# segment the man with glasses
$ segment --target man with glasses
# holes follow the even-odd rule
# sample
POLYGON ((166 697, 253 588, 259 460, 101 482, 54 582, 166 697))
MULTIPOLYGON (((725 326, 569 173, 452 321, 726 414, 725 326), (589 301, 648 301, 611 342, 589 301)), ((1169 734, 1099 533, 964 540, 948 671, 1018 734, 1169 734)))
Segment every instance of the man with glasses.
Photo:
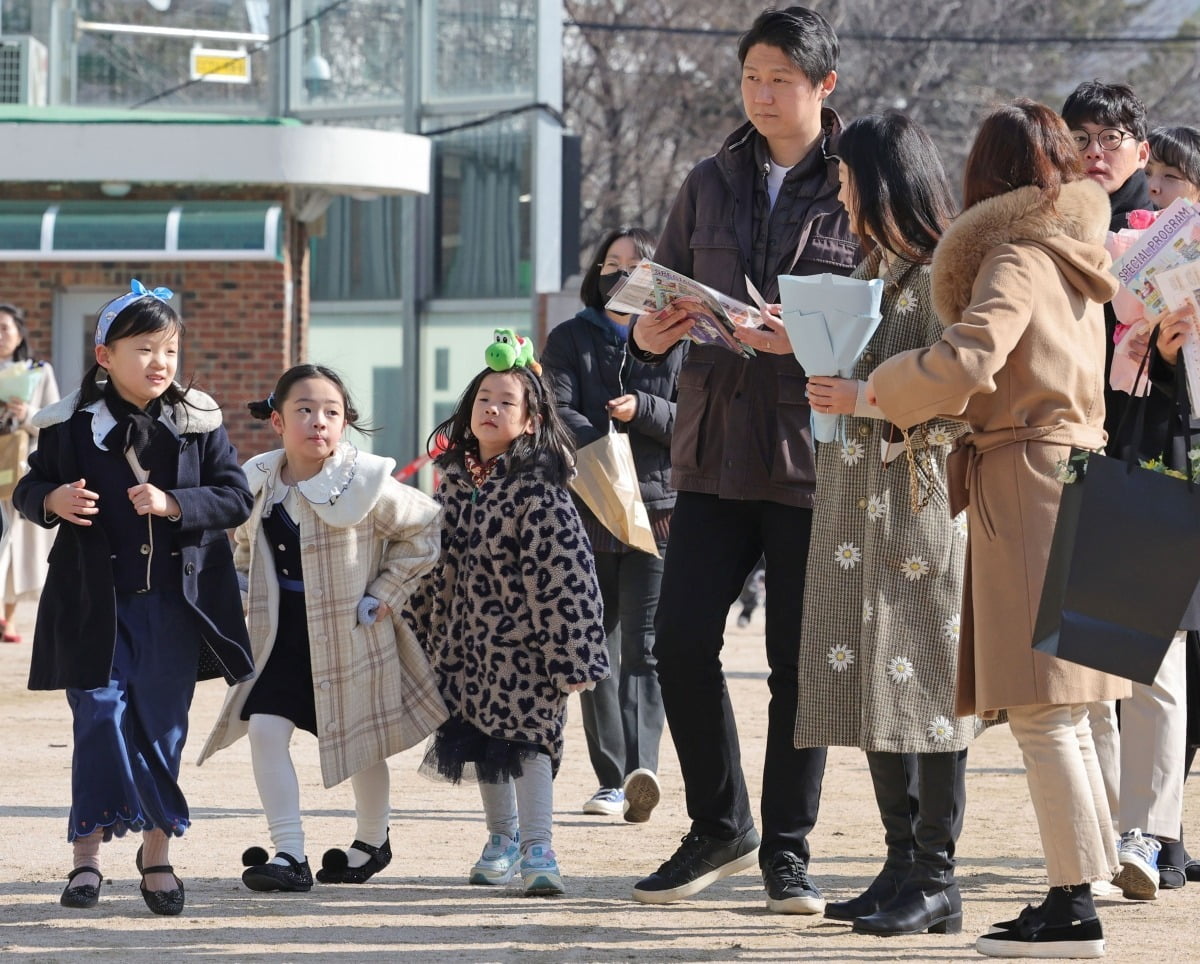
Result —
MULTIPOLYGON (((1135 210, 1150 210, 1154 208, 1144 170, 1150 153, 1145 105, 1128 85, 1106 84, 1094 80, 1080 84, 1068 97, 1061 112, 1078 147, 1085 172, 1109 194, 1111 213, 1110 229, 1116 231, 1128 227, 1128 214, 1135 210)), ((1106 428, 1111 446, 1119 443, 1115 436, 1130 395, 1112 390, 1105 377, 1106 428)), ((1111 305, 1106 303, 1106 374, 1111 368, 1114 346, 1112 338, 1117 320, 1111 305)), ((1158 450, 1153 456, 1161 455, 1161 438, 1158 450)))

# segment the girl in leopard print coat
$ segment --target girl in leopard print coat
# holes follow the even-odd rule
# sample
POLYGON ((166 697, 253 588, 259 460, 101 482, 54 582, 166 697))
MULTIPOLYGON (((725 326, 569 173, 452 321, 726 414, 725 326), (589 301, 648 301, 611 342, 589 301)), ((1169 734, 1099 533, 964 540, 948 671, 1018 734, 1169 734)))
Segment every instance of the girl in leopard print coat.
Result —
POLYGON ((591 549, 565 483, 573 464, 572 447, 549 392, 533 365, 483 371, 470 383, 454 415, 434 432, 448 441, 437 461, 444 473, 437 495, 443 507, 442 557, 412 599, 410 617, 427 650, 451 719, 437 731, 423 767, 451 780, 478 778, 488 825, 489 841, 469 877, 473 884, 507 884, 520 869, 526 893, 555 894, 564 891, 551 844, 552 779, 561 761, 568 695, 609 676, 602 607, 591 549))

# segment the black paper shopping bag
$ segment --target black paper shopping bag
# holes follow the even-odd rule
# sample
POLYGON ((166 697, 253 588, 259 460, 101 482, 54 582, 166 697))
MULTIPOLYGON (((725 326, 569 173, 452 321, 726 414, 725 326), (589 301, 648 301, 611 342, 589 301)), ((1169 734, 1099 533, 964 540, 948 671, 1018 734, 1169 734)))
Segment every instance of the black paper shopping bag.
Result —
POLYGON ((1064 486, 1033 641, 1034 648, 1063 659, 1150 685, 1154 678, 1200 580, 1200 488, 1190 482, 1098 454, 1091 454, 1079 480, 1064 486))

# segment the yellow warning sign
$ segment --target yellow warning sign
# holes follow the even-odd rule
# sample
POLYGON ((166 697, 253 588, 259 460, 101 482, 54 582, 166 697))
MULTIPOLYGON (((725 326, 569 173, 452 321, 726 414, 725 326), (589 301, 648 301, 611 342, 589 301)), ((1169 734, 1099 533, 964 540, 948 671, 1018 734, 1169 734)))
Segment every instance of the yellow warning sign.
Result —
POLYGON ((251 65, 249 55, 245 48, 233 50, 224 50, 195 47, 191 49, 191 79, 196 80, 223 83, 233 83, 248 84, 251 78, 251 65))

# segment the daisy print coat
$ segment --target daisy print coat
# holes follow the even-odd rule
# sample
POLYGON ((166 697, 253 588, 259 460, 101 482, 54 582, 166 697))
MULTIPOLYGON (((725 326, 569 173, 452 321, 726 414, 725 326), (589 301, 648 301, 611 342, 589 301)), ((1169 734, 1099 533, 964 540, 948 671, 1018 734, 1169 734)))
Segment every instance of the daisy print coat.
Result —
MULTIPOLYGON (((875 411, 872 417, 843 416, 839 441, 819 445, 812 537, 807 567, 795 740, 797 747, 844 745, 871 751, 904 753, 957 751, 965 747, 978 729, 975 718, 955 719, 955 682, 967 530, 965 515, 951 518, 945 491, 945 461, 954 440, 966 430, 963 423, 935 418, 909 431, 925 506, 913 513, 909 462, 898 433, 875 411)), ((929 268, 894 258, 888 271, 877 248, 854 274, 860 278, 883 277, 882 322, 856 367, 855 377, 863 381, 881 361, 901 351, 926 346, 941 337, 942 326, 931 306, 929 268)))

